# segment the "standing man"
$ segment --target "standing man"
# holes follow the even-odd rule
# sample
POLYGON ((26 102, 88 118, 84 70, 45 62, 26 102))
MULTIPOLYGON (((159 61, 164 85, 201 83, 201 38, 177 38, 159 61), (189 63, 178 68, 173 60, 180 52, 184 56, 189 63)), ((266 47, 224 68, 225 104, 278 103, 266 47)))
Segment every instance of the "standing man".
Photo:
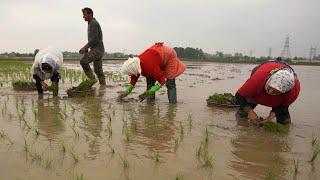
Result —
POLYGON ((83 9, 82 10, 84 20, 88 22, 88 43, 83 46, 79 51, 80 54, 84 54, 85 55, 81 58, 80 63, 86 75, 90 80, 95 81, 96 81, 95 75, 94 75, 89 63, 93 62, 94 67, 94 71, 98 78, 100 85, 100 89, 105 89, 106 87, 105 76, 103 71, 102 62, 102 58, 104 54, 105 50, 104 51, 103 36, 102 31, 100 26, 96 19, 93 16, 93 10, 87 7, 83 9))

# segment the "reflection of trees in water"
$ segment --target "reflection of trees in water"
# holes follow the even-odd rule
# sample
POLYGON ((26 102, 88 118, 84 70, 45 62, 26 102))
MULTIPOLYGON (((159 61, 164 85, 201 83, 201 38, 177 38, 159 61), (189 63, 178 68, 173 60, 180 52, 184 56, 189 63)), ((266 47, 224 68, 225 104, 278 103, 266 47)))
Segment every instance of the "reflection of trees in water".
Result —
POLYGON ((269 133, 255 127, 248 126, 248 123, 241 119, 237 119, 239 129, 236 137, 232 141, 233 148, 232 153, 236 159, 231 161, 231 168, 240 173, 246 178, 265 178, 268 172, 273 171, 281 175, 285 170, 285 164, 277 162, 276 156, 280 155, 281 157, 281 152, 284 152, 284 143, 283 139, 284 137, 269 133))
POLYGON ((62 117, 60 113, 60 103, 59 99, 43 100, 45 99, 41 100, 38 100, 37 104, 38 106, 38 126, 41 131, 45 132, 49 136, 53 136, 58 134, 64 131, 65 130, 64 123, 62 117))
POLYGON ((167 105, 167 110, 165 113, 158 105, 137 106, 134 104, 124 104, 125 114, 125 118, 127 118, 127 127, 130 131, 130 133, 133 137, 132 138, 131 143, 136 144, 141 144, 146 146, 150 149, 161 150, 161 151, 170 152, 172 151, 172 143, 174 136, 175 125, 174 121, 176 110, 175 106, 167 105))

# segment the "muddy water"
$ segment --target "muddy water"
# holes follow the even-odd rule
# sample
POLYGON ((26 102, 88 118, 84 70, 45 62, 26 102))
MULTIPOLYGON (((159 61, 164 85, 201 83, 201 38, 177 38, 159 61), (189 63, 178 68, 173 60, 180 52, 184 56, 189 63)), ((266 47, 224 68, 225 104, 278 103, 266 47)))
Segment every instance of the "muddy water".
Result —
MULTIPOLYGON (((59 99, 53 99, 50 95, 46 95, 44 99, 38 100, 36 92, 13 92, 10 87, 1 87, 0 92, 0 128, 7 137, 0 138, 0 179, 76 179, 82 176, 86 179, 174 179, 178 176, 184 179, 263 179, 276 177, 280 179, 320 179, 320 162, 319 158, 312 163, 308 162, 312 152, 316 147, 311 145, 312 136, 320 137, 318 112, 320 72, 320 67, 295 66, 302 84, 302 91, 297 101, 290 107, 292 122, 289 135, 278 135, 266 132, 262 129, 251 126, 246 122, 237 120, 235 116, 236 109, 226 109, 206 106, 206 98, 214 92, 234 92, 246 79, 254 65, 223 64, 213 63, 194 63, 188 62, 186 72, 177 79, 178 97, 178 104, 174 106, 169 106, 166 94, 166 88, 162 88, 158 94, 154 104, 139 103, 136 98, 145 88, 144 78, 131 95, 123 103, 116 100, 117 92, 124 89, 125 82, 108 82, 109 88, 105 91, 97 91, 96 97, 86 97, 79 99, 67 99, 65 91, 71 84, 62 84, 59 99), (209 156, 213 156, 213 167, 205 167, 202 159, 196 156, 196 150, 204 140, 206 127, 209 133, 209 139, 206 145, 209 156), (295 176, 293 160, 299 160, 299 172, 295 176), (128 167, 124 167, 124 161, 128 162, 128 167), (187 117, 192 115, 191 121, 187 117)), ((118 71, 120 64, 107 62, 104 67, 108 71, 118 71)), ((258 106, 256 111, 263 116, 267 116, 270 108, 258 106)), ((76 64, 70 63, 65 66, 71 68, 79 68, 76 64)))

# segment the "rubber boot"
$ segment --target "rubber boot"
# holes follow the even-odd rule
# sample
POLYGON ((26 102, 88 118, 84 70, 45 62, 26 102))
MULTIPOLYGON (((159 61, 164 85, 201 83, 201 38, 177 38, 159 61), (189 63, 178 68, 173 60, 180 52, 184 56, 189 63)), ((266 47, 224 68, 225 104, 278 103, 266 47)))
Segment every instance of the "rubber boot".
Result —
POLYGON ((167 88, 167 92, 169 103, 170 104, 176 104, 177 102, 177 95, 176 88, 175 79, 168 79, 166 83, 167 88))
MULTIPOLYGON (((156 81, 152 79, 147 77, 147 90, 148 90, 153 86, 154 86, 156 81)), ((148 102, 154 102, 155 100, 155 93, 151 94, 153 95, 148 96, 147 101, 148 102)))
POLYGON ((105 77, 103 76, 104 77, 100 77, 98 78, 100 86, 100 90, 102 90, 106 89, 107 86, 106 85, 105 77))

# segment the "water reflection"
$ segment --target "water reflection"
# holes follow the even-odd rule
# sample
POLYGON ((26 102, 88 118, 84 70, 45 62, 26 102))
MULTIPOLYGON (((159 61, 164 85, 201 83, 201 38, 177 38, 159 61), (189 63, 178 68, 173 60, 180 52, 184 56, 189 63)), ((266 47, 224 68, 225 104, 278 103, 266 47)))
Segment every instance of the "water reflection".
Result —
POLYGON ((245 178, 259 178, 263 179, 270 173, 274 173, 280 175, 284 175, 285 169, 285 162, 279 162, 280 160, 276 158, 279 156, 282 158, 281 154, 284 150, 283 136, 278 135, 265 132, 264 130, 256 127, 249 127, 249 124, 242 119, 237 118, 237 124, 238 126, 236 136, 231 142, 233 148, 231 152, 233 153, 234 158, 231 162, 230 168, 238 172, 245 178))
POLYGON ((60 112, 60 100, 56 98, 54 99, 46 99, 38 100, 37 103, 37 112, 38 116, 37 118, 38 128, 49 136, 54 136, 59 134, 65 131, 65 124, 64 124, 62 116, 60 112))

